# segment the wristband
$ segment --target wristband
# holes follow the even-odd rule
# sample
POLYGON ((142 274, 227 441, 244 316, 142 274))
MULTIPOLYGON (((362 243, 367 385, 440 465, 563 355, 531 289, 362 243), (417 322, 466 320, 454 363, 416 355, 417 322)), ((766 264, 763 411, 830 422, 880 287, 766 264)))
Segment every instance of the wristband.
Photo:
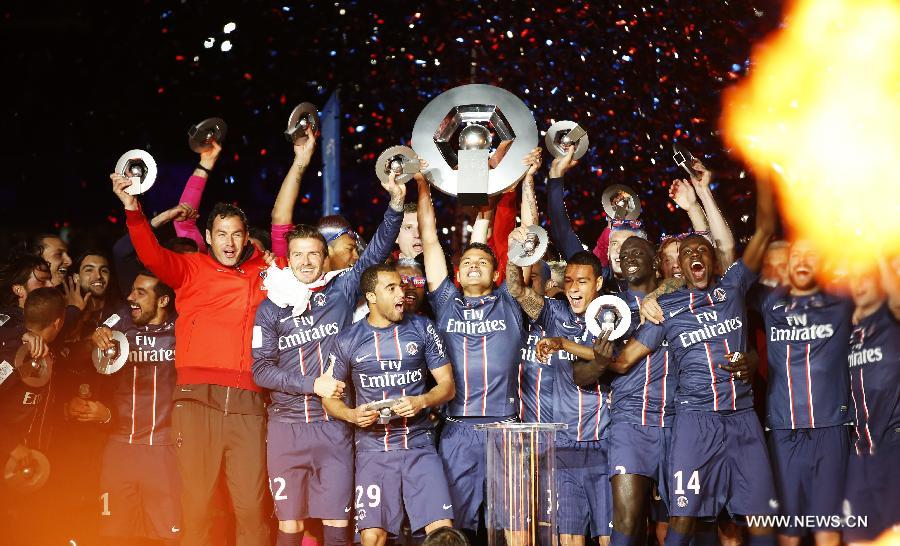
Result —
POLYGON ((207 175, 213 174, 212 173, 212 169, 209 169, 198 163, 196 167, 196 168, 201 170, 207 173, 207 175))

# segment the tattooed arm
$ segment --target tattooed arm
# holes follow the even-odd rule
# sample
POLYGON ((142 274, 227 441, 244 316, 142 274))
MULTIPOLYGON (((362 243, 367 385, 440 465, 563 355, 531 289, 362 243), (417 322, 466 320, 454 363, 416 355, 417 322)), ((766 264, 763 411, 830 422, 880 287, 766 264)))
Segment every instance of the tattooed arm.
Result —
MULTIPOLYGON (((521 268, 508 260, 506 267, 506 280, 507 290, 516 300, 531 320, 536 320, 542 311, 544 304, 543 298, 539 295, 530 287, 525 286, 521 268)), ((520 227, 514 230, 510 233, 509 240, 510 246, 515 241, 520 241, 524 239, 524 228, 520 227)))
POLYGON ((662 295, 672 293, 687 284, 683 278, 670 278, 663 281, 655 290, 644 297, 641 303, 640 314, 642 323, 646 320, 656 324, 660 324, 664 318, 661 308, 658 303, 657 298, 662 295))

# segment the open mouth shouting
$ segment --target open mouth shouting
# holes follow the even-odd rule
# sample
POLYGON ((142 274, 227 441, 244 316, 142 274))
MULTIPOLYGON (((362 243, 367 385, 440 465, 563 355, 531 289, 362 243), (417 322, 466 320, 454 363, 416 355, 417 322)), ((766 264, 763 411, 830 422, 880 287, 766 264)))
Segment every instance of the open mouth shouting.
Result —
POLYGON ((696 283, 704 281, 706 277, 707 270, 705 265, 698 259, 693 259, 690 264, 690 272, 692 280, 696 283))
POLYGON ((134 303, 130 303, 129 305, 130 309, 130 314, 133 320, 139 318, 142 312, 141 308, 138 304, 134 303))

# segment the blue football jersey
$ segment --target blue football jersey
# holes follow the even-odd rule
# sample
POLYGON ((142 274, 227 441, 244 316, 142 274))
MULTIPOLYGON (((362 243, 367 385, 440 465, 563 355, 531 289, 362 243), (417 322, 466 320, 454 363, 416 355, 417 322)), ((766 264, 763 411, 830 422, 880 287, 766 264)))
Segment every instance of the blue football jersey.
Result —
MULTIPOLYGON (((384 328, 373 327, 367 320, 358 321, 342 333, 329 358, 334 361, 334 377, 345 382, 353 381, 353 407, 382 400, 421 395, 428 391, 427 378, 431 371, 450 363, 436 329, 430 319, 417 315, 407 315, 400 323, 384 328)), ((376 424, 364 429, 356 428, 357 451, 388 451, 433 445, 432 433, 434 426, 426 409, 413 418, 395 417, 386 425, 376 424)))
MULTIPOLYGON (((658 348, 624 374, 618 375, 611 382, 612 389, 611 417, 614 422, 624 422, 646 426, 670 426, 674 413, 674 401, 678 375, 676 366, 670 354, 667 341, 663 340, 658 348)), ((641 301, 645 294, 634 290, 627 290, 617 295, 628 304, 631 314, 631 322, 630 331, 622 338, 623 342, 632 336, 640 324, 639 310, 641 301)))
POLYGON ((520 349, 521 353, 518 376, 520 406, 519 411, 519 417, 524 422, 535 423, 553 423, 553 374, 549 363, 540 362, 537 357, 536 350, 537 342, 542 338, 547 336, 546 331, 540 326, 532 322, 529 329, 526 344, 520 349))
POLYGON ((852 330, 848 360, 851 386, 852 416, 855 420, 856 428, 854 447, 858 455, 874 454, 883 442, 895 442, 900 428, 900 325, 885 303, 873 314, 863 319, 852 330))
POLYGON ((712 284, 704 290, 683 288, 658 299, 665 318, 661 325, 646 323, 635 332, 634 339, 652 350, 658 349, 665 339, 678 367, 678 382, 675 399, 677 411, 727 411, 751 408, 753 404, 752 387, 718 367, 729 363, 724 354, 747 351, 747 323, 745 299, 747 292, 757 276, 745 266, 741 259, 732 264, 718 282, 712 284))
POLYGON ((488 295, 481 297, 465 297, 448 276, 429 296, 429 301, 436 314, 438 330, 445 343, 452 362, 456 387, 456 395, 449 405, 448 414, 453 417, 514 417, 518 410, 518 388, 517 375, 520 359, 520 348, 525 345, 525 323, 521 309, 504 284, 488 295))
POLYGON ((817 428, 846 424, 848 420, 849 392, 849 380, 846 362, 848 347, 845 341, 850 333, 850 322, 853 306, 849 299, 820 292, 809 296, 791 296, 785 287, 765 291, 759 309, 765 324, 768 361, 767 426, 776 429, 817 428))

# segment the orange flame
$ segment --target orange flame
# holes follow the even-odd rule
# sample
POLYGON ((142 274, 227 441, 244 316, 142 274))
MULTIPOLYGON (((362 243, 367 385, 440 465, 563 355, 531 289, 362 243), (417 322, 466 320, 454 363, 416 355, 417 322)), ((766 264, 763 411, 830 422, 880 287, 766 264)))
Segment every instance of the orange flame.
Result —
POLYGON ((876 257, 900 252, 900 101, 900 4, 895 0, 807 0, 792 4, 782 29, 755 48, 749 77, 725 92, 721 123, 726 142, 763 176, 774 169, 776 188, 784 218, 794 236, 814 241, 828 261, 874 264, 876 257))

